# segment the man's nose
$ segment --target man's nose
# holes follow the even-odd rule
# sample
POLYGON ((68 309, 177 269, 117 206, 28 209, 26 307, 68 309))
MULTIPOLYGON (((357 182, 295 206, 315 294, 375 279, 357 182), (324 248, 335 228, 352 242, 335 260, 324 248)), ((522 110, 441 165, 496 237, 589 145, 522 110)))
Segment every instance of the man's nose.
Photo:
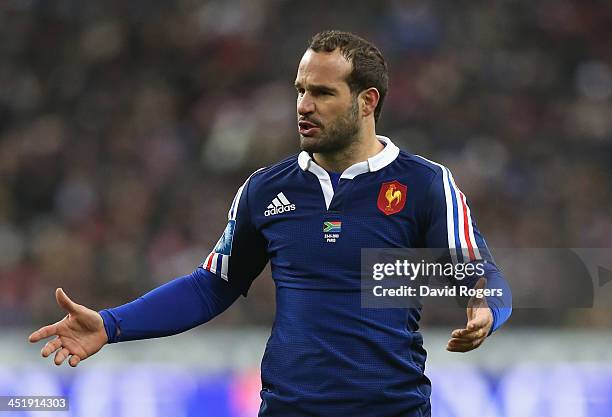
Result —
POLYGON ((298 98, 297 103, 297 110, 298 114, 303 115, 307 115, 312 113, 315 111, 315 107, 314 102, 308 93, 305 93, 303 96, 298 98))

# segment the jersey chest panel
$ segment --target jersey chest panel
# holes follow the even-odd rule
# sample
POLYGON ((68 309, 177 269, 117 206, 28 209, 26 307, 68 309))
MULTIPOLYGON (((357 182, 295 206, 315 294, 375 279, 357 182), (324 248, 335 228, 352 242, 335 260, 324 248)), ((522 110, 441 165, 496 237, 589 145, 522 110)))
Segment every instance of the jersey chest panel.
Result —
POLYGON ((389 248, 416 247, 421 244, 421 227, 417 218, 417 198, 411 198, 411 193, 419 192, 419 185, 407 178, 386 175, 382 172, 363 175, 350 180, 341 179, 328 210, 318 180, 313 174, 300 172, 299 181, 272 184, 259 190, 256 204, 252 209, 256 225, 266 240, 274 278, 277 284, 299 287, 331 287, 339 289, 359 289, 362 248, 389 248), (277 214, 265 213, 269 206, 268 201, 272 201, 282 192, 288 210, 277 210, 277 214), (401 210, 388 215, 388 206, 397 208, 397 204, 402 204, 401 210), (395 182, 405 188, 389 188, 388 184, 395 182))

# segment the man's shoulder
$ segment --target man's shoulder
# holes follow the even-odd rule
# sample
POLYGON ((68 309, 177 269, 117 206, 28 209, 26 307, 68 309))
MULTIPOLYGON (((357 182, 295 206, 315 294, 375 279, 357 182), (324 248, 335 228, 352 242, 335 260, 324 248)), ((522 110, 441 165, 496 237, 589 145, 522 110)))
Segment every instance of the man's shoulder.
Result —
POLYGON ((252 185, 250 187, 271 181, 278 181, 282 179, 287 179, 292 173, 297 172, 297 161, 298 155, 296 154, 284 159, 272 165, 258 169, 250 175, 248 180, 252 185))
POLYGON ((422 156, 414 154, 402 149, 399 154, 396 160, 396 165, 401 169, 405 171, 411 175, 422 176, 426 178, 431 178, 443 172, 446 167, 439 163, 422 156))

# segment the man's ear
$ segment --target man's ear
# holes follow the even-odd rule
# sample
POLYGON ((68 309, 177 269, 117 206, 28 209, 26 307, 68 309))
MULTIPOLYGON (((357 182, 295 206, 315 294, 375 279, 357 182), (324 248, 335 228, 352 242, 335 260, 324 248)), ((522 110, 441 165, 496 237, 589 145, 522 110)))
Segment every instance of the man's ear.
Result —
POLYGON ((374 113, 380 99, 380 93, 376 88, 372 87, 362 91, 359 95, 359 101, 362 103, 361 108, 362 116, 366 117, 374 113))

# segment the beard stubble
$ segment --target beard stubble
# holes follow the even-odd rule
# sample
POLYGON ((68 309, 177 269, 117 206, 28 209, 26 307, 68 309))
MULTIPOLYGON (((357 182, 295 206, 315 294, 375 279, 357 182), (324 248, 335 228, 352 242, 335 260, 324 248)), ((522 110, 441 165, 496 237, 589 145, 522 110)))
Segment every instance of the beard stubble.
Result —
POLYGON ((320 130, 320 135, 317 137, 300 137, 300 149, 311 154, 316 153, 327 154, 340 152, 350 147, 355 141, 360 131, 359 120, 359 109, 356 97, 353 97, 351 105, 347 112, 339 117, 325 128, 320 130))

